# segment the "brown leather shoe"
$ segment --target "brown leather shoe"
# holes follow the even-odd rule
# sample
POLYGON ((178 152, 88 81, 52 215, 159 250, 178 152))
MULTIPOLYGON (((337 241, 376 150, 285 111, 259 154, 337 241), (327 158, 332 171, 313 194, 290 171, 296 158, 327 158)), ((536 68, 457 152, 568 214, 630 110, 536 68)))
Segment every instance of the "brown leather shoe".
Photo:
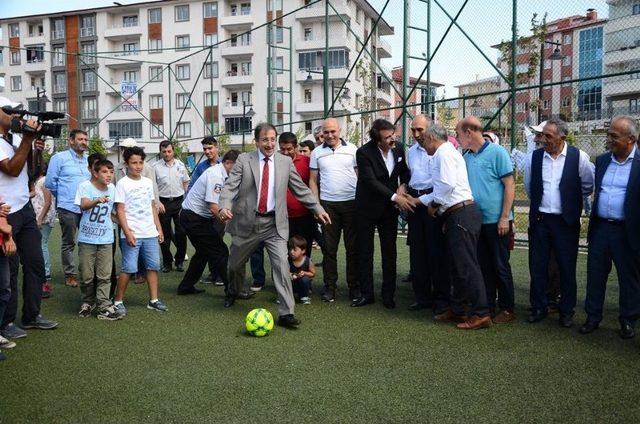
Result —
POLYGON ((510 323, 516 320, 516 315, 511 311, 507 310, 503 310, 493 318, 493 323, 498 324, 510 323))
POLYGON ((436 315, 435 314, 434 318, 436 321, 445 322, 464 323, 467 317, 463 315, 457 315, 455 314, 450 310, 447 311, 436 315))
POLYGON ((69 275, 65 276, 65 285, 69 287, 74 287, 74 288, 78 286, 78 283, 76 278, 75 275, 69 275))
POLYGON ((487 328, 491 326, 491 320, 490 316, 479 317, 475 315, 470 317, 464 322, 457 325, 457 329, 471 330, 483 328, 487 328))

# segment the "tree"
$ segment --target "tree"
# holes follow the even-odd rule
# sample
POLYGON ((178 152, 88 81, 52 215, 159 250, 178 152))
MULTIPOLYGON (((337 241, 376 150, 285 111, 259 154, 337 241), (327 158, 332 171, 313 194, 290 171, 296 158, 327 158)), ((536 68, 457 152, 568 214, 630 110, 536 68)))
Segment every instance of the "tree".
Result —
POLYGON ((456 118, 454 113, 452 109, 445 100, 445 94, 443 94, 441 98, 436 107, 437 111, 437 116, 441 126, 449 130, 453 130, 456 118))
POLYGON ((108 153, 104 140, 96 133, 89 139, 88 146, 88 150, 89 154, 97 153, 101 154, 106 157, 108 153))

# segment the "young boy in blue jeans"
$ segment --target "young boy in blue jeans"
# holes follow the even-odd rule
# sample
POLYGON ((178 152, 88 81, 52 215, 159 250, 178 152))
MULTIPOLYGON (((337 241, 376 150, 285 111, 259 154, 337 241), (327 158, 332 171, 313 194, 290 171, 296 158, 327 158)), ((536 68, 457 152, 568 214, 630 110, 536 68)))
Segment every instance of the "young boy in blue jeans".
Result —
POLYGON ((305 254, 308 247, 307 242, 302 236, 295 235, 288 240, 290 273, 292 281, 292 287, 295 295, 299 298, 300 302, 306 305, 311 303, 310 295, 312 284, 312 280, 316 272, 314 264, 309 257, 305 254))
POLYGON ((114 307, 121 317, 126 316, 126 309, 123 303, 123 298, 127 288, 131 274, 138 273, 138 256, 142 255, 146 269, 146 274, 150 300, 147 305, 148 309, 161 312, 168 311, 167 306, 158 299, 158 273, 160 265, 159 243, 163 242, 163 235, 154 201, 153 183, 149 178, 141 176, 146 155, 140 147, 129 147, 122 152, 127 171, 127 175, 119 180, 116 186, 115 202, 118 221, 121 228, 120 243, 122 255, 122 262, 114 300, 114 307))
POLYGON ((82 297, 82 304, 78 315, 83 318, 91 316, 94 309, 98 309, 97 318, 104 320, 116 320, 121 318, 112 305, 109 298, 110 280, 113 259, 112 246, 114 237, 113 232, 113 223, 111 217, 113 211, 115 188, 111 182, 114 174, 114 167, 111 161, 102 158, 98 158, 91 166, 92 178, 79 184, 74 203, 79 206, 82 213, 78 232, 80 286, 82 297))

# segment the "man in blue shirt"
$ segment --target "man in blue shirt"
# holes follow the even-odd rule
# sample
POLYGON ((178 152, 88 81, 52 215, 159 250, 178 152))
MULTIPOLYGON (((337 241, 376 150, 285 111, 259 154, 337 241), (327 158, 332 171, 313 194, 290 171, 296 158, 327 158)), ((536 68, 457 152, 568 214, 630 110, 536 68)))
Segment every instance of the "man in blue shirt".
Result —
POLYGON ((515 194, 515 182, 513 174, 513 165, 509 156, 504 148, 484 138, 480 121, 475 117, 471 116, 460 121, 456 130, 458 139, 464 149, 469 149, 464 156, 473 197, 482 214, 482 225, 478 245, 478 256, 487 292, 487 300, 495 323, 507 323, 515 320, 514 309, 514 289, 512 271, 509 263, 510 255, 509 249, 513 218, 512 207, 515 194), (496 295, 500 312, 496 315, 496 295))
POLYGON ((56 198, 56 206, 62 232, 62 243, 61 250, 62 260, 65 276, 65 285, 75 288, 78 284, 76 277, 76 267, 74 261, 74 253, 76 233, 81 217, 81 212, 79 206, 75 204, 75 196, 80 183, 90 178, 86 154, 88 141, 86 131, 75 129, 70 132, 68 141, 69 149, 55 154, 50 160, 45 185, 56 198))
POLYGON ((202 143, 204 155, 205 155, 207 160, 200 162, 196 167, 191 175, 191 179, 188 186, 188 190, 190 190, 197 180, 208 168, 217 164, 218 162, 218 155, 219 153, 217 140, 212 136, 207 136, 203 138, 202 143))
POLYGON ((635 336, 634 325, 640 314, 640 157, 637 153, 638 125, 635 118, 627 116, 618 116, 613 119, 607 133, 607 147, 610 151, 599 156, 596 161, 595 184, 595 193, 588 233, 589 249, 587 263, 587 291, 585 303, 586 322, 580 329, 580 333, 587 334, 597 329, 603 316, 603 306, 606 286, 613 262, 617 271, 619 287, 619 313, 620 335, 624 340, 635 336))

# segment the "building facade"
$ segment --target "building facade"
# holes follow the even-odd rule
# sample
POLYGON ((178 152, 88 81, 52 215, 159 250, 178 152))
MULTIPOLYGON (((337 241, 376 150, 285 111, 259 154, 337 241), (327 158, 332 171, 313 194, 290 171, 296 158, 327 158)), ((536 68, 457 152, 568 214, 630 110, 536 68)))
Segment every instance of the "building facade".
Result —
MULTIPOLYGON (((358 40, 365 40, 374 27, 378 12, 365 0, 334 0, 329 13, 329 29, 325 29, 325 5, 307 0, 226 0, 210 1, 172 0, 64 12, 53 14, 0 19, 2 38, 8 47, 1 50, 0 75, 5 80, 5 95, 33 109, 40 107, 69 114, 67 126, 84 128, 111 141, 128 137, 155 143, 170 137, 184 141, 191 152, 200 150, 200 140, 205 134, 224 132, 231 134, 231 144, 242 144, 242 131, 250 141, 250 130, 255 123, 267 120, 276 124, 295 122, 292 126, 284 125, 281 130, 310 131, 322 118, 324 111, 323 72, 326 39, 328 34, 329 46, 327 56, 329 84, 336 89, 334 110, 338 113, 357 111, 362 103, 391 104, 391 92, 377 82, 377 74, 370 61, 363 59, 346 83, 347 95, 337 92, 361 46, 358 40), (38 103, 38 93, 44 89, 51 104, 38 103), (266 22, 278 18, 270 33, 266 22), (290 15, 284 15, 308 5, 290 15)), ((391 47, 382 37, 393 34, 393 29, 382 18, 367 46, 376 60, 391 57, 391 47)), ((358 116, 351 119, 357 126, 358 116)))

